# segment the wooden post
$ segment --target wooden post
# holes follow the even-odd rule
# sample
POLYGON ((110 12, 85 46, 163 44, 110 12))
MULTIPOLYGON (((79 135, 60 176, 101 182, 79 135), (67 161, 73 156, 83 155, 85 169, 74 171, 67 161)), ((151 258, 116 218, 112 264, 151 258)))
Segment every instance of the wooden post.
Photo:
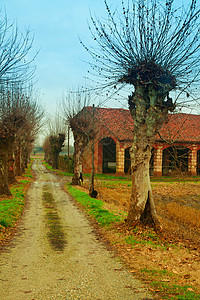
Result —
POLYGON ((69 133, 70 129, 68 125, 68 163, 69 161, 69 133))
POLYGON ((91 174, 90 187, 89 192, 90 196, 93 195, 94 187, 94 113, 95 107, 93 103, 92 118, 92 126, 93 132, 92 143, 91 147, 92 155, 92 170, 91 174))

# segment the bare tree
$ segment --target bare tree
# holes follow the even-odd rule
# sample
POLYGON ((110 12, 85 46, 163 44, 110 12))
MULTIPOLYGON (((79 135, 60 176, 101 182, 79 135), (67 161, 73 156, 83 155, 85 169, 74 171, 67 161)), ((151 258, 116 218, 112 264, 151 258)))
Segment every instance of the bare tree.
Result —
MULTIPOLYGON (((0 165, 0 194, 4 194, 11 195, 8 186, 8 161, 13 163, 13 159, 11 158, 13 153, 13 146, 15 139, 17 131, 23 124, 23 118, 22 111, 19 110, 18 107, 21 103, 21 99, 16 99, 13 95, 13 91, 6 86, 5 89, 1 87, 0 98, 0 121, 1 125, 0 136, 1 142, 0 165)), ((10 177, 14 180, 13 166, 12 171, 13 176, 10 177)))
MULTIPOLYGON (((34 58, 29 60, 28 55, 32 47, 33 39, 28 29, 24 34, 20 32, 16 24, 8 21, 6 14, 2 15, 0 23, 0 140, 1 144, 0 157, 0 193, 10 194, 8 186, 8 172, 7 167, 8 162, 13 165, 13 158, 8 156, 12 153, 13 143, 15 139, 17 130, 23 123, 23 118, 16 106, 16 101, 13 102, 13 89, 8 88, 8 84, 23 84, 31 79, 36 68, 32 64, 34 58)), ((10 165, 10 170, 13 168, 10 165)))
POLYGON ((74 141, 74 174, 72 180, 72 185, 79 185, 79 178, 82 171, 82 160, 83 154, 88 144, 92 137, 92 133, 93 131, 91 126, 91 120, 86 112, 85 107, 89 105, 90 99, 90 95, 82 90, 78 90, 77 92, 70 92, 67 96, 62 102, 63 113, 68 125, 71 129, 73 133, 74 141))
POLYGON ((162 2, 158 0, 147 0, 127 1, 121 0, 122 8, 121 12, 111 10, 106 0, 104 0, 108 20, 101 20, 91 15, 91 24, 89 28, 93 38, 98 45, 97 49, 83 45, 93 58, 92 68, 98 78, 100 88, 117 91, 125 86, 133 87, 132 92, 128 99, 129 108, 134 122, 134 138, 130 153, 131 157, 132 181, 132 193, 127 221, 130 226, 139 222, 159 227, 159 222, 153 199, 149 173, 149 164, 152 146, 155 141, 156 135, 166 120, 169 112, 174 110, 178 103, 178 98, 173 101, 169 94, 173 89, 186 94, 185 104, 194 99, 190 95, 191 88, 199 81, 200 46, 199 39, 200 28, 199 20, 200 10, 196 7, 196 0, 191 0, 189 7, 175 7, 173 0, 166 0, 162 2))
POLYGON ((49 136, 46 136, 46 137, 43 143, 44 154, 44 158, 45 162, 49 163, 47 164, 52 164, 51 158, 52 154, 51 152, 50 145, 49 136))
MULTIPOLYGON (((25 89, 23 89, 21 85, 15 85, 11 84, 1 88, 0 93, 0 139, 1 143, 0 160, 0 194, 10 194, 8 186, 8 181, 12 182, 15 181, 15 175, 19 175, 22 173, 21 166, 22 168, 21 159, 25 151, 25 145, 30 148, 30 144, 34 139, 35 135, 38 130, 40 121, 43 113, 42 110, 36 102, 32 100, 25 89), (14 165, 15 163, 15 169, 13 165, 14 165), (15 154, 15 157, 12 155, 15 154)), ((24 168, 27 164, 24 162, 24 168)))
POLYGON ((19 94, 15 94, 21 99, 21 103, 18 103, 19 107, 18 108, 22 115, 23 113, 23 125, 17 130, 15 138, 14 147, 15 169, 15 175, 21 175, 24 171, 27 165, 32 148, 37 135, 42 126, 42 120, 44 116, 44 111, 43 109, 36 99, 34 99, 35 95, 30 91, 27 94, 24 90, 19 94))
POLYGON ((66 125, 64 121, 57 112, 54 117, 54 118, 49 119, 48 123, 49 127, 49 129, 48 127, 49 132, 45 140, 44 145, 45 152, 45 156, 48 160, 52 162, 52 166, 54 169, 58 169, 58 158, 61 151, 64 146, 66 129, 66 125))
POLYGON ((18 26, 14 22, 10 22, 7 18, 7 14, 3 15, 1 11, 0 12, 2 14, 0 24, 0 84, 4 83, 13 82, 19 82, 23 83, 23 84, 31 79, 33 75, 35 70, 35 66, 31 64, 34 62, 35 55, 32 59, 28 58, 28 54, 29 54, 32 47, 33 41, 33 36, 31 36, 30 30, 26 30, 25 33, 20 32, 18 26))

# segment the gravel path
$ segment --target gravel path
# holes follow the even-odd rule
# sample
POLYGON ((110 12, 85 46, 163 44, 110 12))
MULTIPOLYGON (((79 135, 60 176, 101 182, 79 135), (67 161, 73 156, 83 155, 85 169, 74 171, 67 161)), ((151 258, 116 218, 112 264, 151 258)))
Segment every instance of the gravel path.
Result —
POLYGON ((61 188, 59 178, 47 171, 40 161, 34 161, 33 168, 36 174, 36 180, 32 185, 28 193, 29 204, 27 205, 19 231, 17 235, 12 242, 0 255, 0 300, 46 299, 81 299, 104 300, 111 299, 115 300, 120 299, 153 299, 139 281, 135 280, 129 272, 125 270, 117 258, 114 258, 111 252, 107 251, 103 244, 98 241, 89 222, 61 188), (43 199, 45 197, 51 200, 46 205, 43 199))

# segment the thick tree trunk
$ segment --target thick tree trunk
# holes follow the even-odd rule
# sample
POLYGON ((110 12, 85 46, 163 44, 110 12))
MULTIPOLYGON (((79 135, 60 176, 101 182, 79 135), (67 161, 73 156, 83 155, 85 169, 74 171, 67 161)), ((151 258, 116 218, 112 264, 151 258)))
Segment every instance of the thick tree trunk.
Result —
POLYGON ((59 154, 55 153, 53 155, 53 159, 52 168, 54 169, 58 169, 58 160, 59 154))
POLYGON ((27 161, 28 153, 26 145, 26 142, 23 142, 24 145, 23 146, 21 152, 21 169, 22 173, 25 173, 25 169, 27 168, 27 161))
POLYGON ((149 163, 151 156, 151 148, 148 146, 145 152, 143 148, 138 148, 138 154, 135 153, 135 151, 131 151, 131 156, 134 155, 134 159, 132 156, 132 160, 135 160, 135 156, 144 157, 136 167, 135 164, 132 168, 132 191, 131 195, 129 211, 128 215, 127 222, 130 226, 132 226, 140 222, 145 225, 151 226, 158 229, 160 225, 156 211, 153 199, 152 191, 150 182, 149 167, 149 163))
POLYGON ((166 118, 168 113, 169 106, 167 106, 165 100, 168 92, 161 93, 160 91, 155 90, 153 86, 135 86, 135 92, 132 98, 129 98, 129 105, 131 114, 134 120, 134 129, 133 144, 130 151, 132 175, 132 191, 127 222, 130 226, 134 225, 139 222, 143 223, 145 225, 149 225, 159 229, 159 222, 154 203, 150 181, 149 168, 149 164, 151 156, 151 150, 157 134, 166 118))
POLYGON ((29 156, 28 152, 26 151, 24 155, 24 166, 26 170, 28 168, 29 156))
POLYGON ((6 152, 4 153, 0 153, 0 195, 6 195, 11 196, 11 193, 9 189, 8 182, 8 167, 7 162, 8 158, 8 154, 6 152))
POLYGON ((18 146, 16 143, 14 151, 14 157, 15 161, 14 166, 14 171, 16 176, 20 176, 22 174, 21 165, 21 147, 18 143, 18 146))
POLYGON ((99 193, 95 190, 94 189, 94 176, 95 172, 94 161, 94 142, 93 140, 91 149, 92 151, 92 169, 90 179, 89 194, 91 197, 96 198, 98 194, 99 193))
POLYGON ((87 139, 80 135, 74 134, 74 174, 72 180, 72 185, 79 185, 80 183, 80 172, 82 172, 82 156, 85 148, 87 144, 87 139))
POLYGON ((80 176, 80 172, 82 168, 81 159, 81 152, 79 148, 79 143, 75 142, 74 145, 74 172, 71 185, 78 185, 80 184, 79 180, 80 176))
POLYGON ((8 158, 8 182, 9 184, 13 183, 17 181, 15 177, 14 170, 14 162, 13 153, 11 153, 13 152, 9 153, 8 158))

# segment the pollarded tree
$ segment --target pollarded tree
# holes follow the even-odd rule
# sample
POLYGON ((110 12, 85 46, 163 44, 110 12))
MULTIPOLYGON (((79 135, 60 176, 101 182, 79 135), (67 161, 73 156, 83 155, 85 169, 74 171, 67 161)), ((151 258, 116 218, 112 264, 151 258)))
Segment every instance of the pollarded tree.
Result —
MULTIPOLYGON (((8 154, 11 150, 11 146, 14 140, 16 132, 16 125, 21 123, 22 120, 20 116, 15 116, 14 111, 12 111, 12 107, 6 106, 8 102, 5 103, 3 97, 4 99, 5 93, 2 94, 2 90, 7 89, 7 83, 17 84, 26 82, 31 79, 34 73, 35 68, 32 64, 33 60, 28 57, 28 55, 32 47, 33 40, 28 29, 25 33, 21 33, 16 25, 8 20, 6 15, 3 16, 1 16, 0 27, 0 99, 0 168, 0 193, 10 194, 7 180, 8 174, 7 170, 8 154), (3 113, 6 108, 6 114, 3 113)), ((11 158, 10 162, 13 162, 11 158)))
MULTIPOLYGON (((0 94, 0 141, 1 145, 0 158, 0 194, 5 194, 9 195, 10 193, 8 186, 8 179, 9 177, 8 170, 12 166, 8 166, 8 162, 11 162, 13 166, 13 162, 13 147, 17 132, 20 127, 23 126, 24 122, 23 112, 21 104, 21 99, 17 99, 14 95, 13 91, 7 84, 5 88, 1 87, 0 94)), ((16 180, 14 178, 13 167, 12 168, 12 177, 11 175, 12 181, 16 180)))
POLYGON ((79 89, 77 92, 73 92, 69 93, 65 99, 63 99, 62 105, 63 111, 63 115, 68 125, 71 129, 73 133, 74 141, 74 174, 72 180, 72 185, 79 185, 80 172, 82 172, 82 162, 83 154, 89 142, 92 138, 94 130, 91 125, 91 116, 88 116, 87 112, 84 108, 88 105, 90 100, 90 96, 79 89))
POLYGON ((55 114, 54 118, 51 118, 51 120, 49 120, 49 132, 46 139, 45 140, 44 144, 45 152, 45 156, 49 155, 49 157, 52 162, 52 166, 54 169, 58 169, 58 161, 59 155, 62 150, 64 146, 65 138, 66 126, 63 119, 58 115, 60 114, 55 114))
MULTIPOLYGON (((7 85, 5 89, 2 88, 0 94, 0 139, 1 143, 0 160, 0 194, 5 194, 9 195, 10 193, 8 186, 8 179, 9 177, 8 170, 11 166, 8 166, 8 162, 12 162, 12 166, 13 165, 13 147, 16 136, 17 131, 22 127, 24 123, 24 119, 23 112, 21 104, 21 99, 16 99, 13 92, 7 85)), ((12 168, 12 175, 10 179, 15 180, 14 178, 13 167, 12 168)))
POLYGON ((49 136, 47 136, 44 141, 43 144, 44 154, 44 158, 45 162, 49 163, 47 164, 52 164, 52 155, 50 145, 49 136))
POLYGON ((182 93, 186 92, 189 97, 189 89, 199 80, 200 50, 199 38, 200 30, 199 18, 200 12, 196 5, 196 1, 192 0, 187 8, 176 8, 173 0, 145 0, 127 1, 121 0, 122 7, 121 14, 116 10, 112 11, 106 0, 104 0, 108 18, 101 20, 92 16, 90 30, 92 37, 98 45, 97 49, 83 45, 91 55, 94 62, 90 64, 98 78, 101 87, 109 90, 113 87, 117 91, 124 86, 133 87, 131 94, 128 99, 129 108, 134 122, 133 144, 131 148, 132 191, 127 223, 132 225, 140 221, 145 224, 150 224, 155 227, 160 226, 153 199, 149 173, 149 164, 152 146, 155 140, 156 135, 166 120, 169 112, 174 110, 177 104, 177 100, 173 101, 169 94, 172 90, 178 90, 182 93))
POLYGON ((54 169, 58 169, 58 158, 61 151, 64 146, 65 137, 65 133, 59 133, 56 135, 52 135, 49 137, 49 141, 52 154, 53 162, 52 166, 54 169))
POLYGON ((7 123, 8 120, 6 120, 6 122, 0 119, 0 195, 4 194, 9 195, 11 195, 11 193, 8 186, 8 161, 8 154, 11 148, 12 144, 14 140, 14 134, 15 134, 14 130, 8 132, 7 123))
POLYGON ((33 145, 33 143, 39 131, 42 126, 42 121, 44 114, 43 108, 39 104, 36 99, 32 99, 36 96, 31 91, 27 92, 23 90, 20 94, 20 91, 16 91, 16 97, 18 97, 18 108, 23 116, 23 126, 19 127, 16 133, 15 138, 14 148, 15 162, 15 171, 17 176, 24 172, 25 168, 27 168, 28 161, 33 145), (19 103, 19 99, 21 99, 21 104, 19 103))
POLYGON ((0 93, 0 145, 1 143, 0 152, 0 194, 10 194, 8 186, 8 181, 10 183, 15 181, 15 175, 21 175, 22 165, 26 167, 25 157, 25 152, 30 151, 30 142, 32 142, 40 126, 40 122, 43 114, 43 111, 36 101, 32 100, 30 95, 28 95, 27 90, 20 85, 10 84, 12 85, 7 85, 1 88, 0 93))

